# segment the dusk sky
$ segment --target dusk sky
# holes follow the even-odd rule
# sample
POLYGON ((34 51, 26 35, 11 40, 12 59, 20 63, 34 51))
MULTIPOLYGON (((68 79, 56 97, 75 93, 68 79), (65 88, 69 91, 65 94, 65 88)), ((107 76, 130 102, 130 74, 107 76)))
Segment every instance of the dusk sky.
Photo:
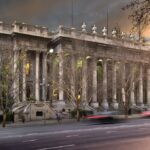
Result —
MULTIPOLYGON (((16 20, 20 22, 24 22, 32 24, 36 24, 49 27, 51 31, 52 30, 56 29, 60 24, 69 27, 71 26, 72 10, 72 0, 1 0, 0 3, 0 19, 3 21, 8 22, 12 22, 16 20)), ((109 30, 111 31, 114 26, 119 25, 123 31, 129 31, 129 30, 131 26, 131 21, 129 21, 128 16, 128 12, 126 11, 122 11, 124 10, 120 9, 132 0, 73 0, 74 2, 73 9, 73 13, 74 27, 79 28, 84 21, 86 23, 88 27, 91 27, 95 23, 98 28, 98 30, 101 30, 103 26, 106 26, 107 11, 108 9, 109 23, 109 30)))

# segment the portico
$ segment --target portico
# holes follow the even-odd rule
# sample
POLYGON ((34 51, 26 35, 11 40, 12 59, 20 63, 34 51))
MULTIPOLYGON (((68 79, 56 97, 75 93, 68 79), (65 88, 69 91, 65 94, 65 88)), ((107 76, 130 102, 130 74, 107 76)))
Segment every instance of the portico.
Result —
MULTIPOLYGON (((123 105, 127 104, 131 106, 139 106, 141 107, 150 105, 150 72, 149 63, 150 57, 149 46, 144 46, 140 43, 122 39, 119 39, 115 36, 110 37, 99 35, 94 27, 93 33, 86 33, 85 30, 79 31, 75 29, 71 29, 60 26, 56 32, 50 33, 47 28, 34 26, 15 22, 7 34, 7 38, 9 50, 11 46, 14 53, 13 60, 13 71, 16 76, 13 84, 15 104, 20 104, 24 103, 25 107, 32 102, 40 107, 41 104, 48 105, 47 109, 60 110, 64 109, 67 110, 76 108, 78 102, 80 109, 88 109, 104 111, 122 109, 123 105), (17 67, 19 59, 21 59, 21 69, 17 67), (13 42, 8 40, 13 32, 13 42), (49 49, 53 49, 53 53, 49 54, 49 49), (76 99, 79 95, 80 99, 76 99), (21 57, 23 53, 24 57, 21 57)), ((1 37, 5 34, 5 30, 1 28, 0 33, 1 37)), ((38 110, 43 112, 44 106, 43 108, 38 110)), ((6 25, 5 24, 1 24, 2 27, 6 25)), ((3 44, 7 47, 6 43, 3 44)))

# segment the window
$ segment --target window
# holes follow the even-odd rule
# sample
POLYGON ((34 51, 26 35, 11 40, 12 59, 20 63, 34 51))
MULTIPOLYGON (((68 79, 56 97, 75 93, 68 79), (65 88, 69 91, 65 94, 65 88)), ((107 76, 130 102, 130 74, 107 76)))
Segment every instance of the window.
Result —
POLYGON ((29 75, 30 73, 30 63, 28 63, 30 62, 26 63, 25 71, 26 69, 26 75, 29 75))
POLYGON ((36 114, 36 116, 43 116, 43 112, 41 111, 37 111, 36 114))

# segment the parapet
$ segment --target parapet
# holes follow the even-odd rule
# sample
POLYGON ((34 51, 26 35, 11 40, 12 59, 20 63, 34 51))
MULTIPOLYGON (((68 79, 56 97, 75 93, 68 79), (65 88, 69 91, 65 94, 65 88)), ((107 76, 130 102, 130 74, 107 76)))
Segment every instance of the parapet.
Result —
POLYGON ((61 25, 62 26, 59 26, 57 31, 55 33, 53 37, 53 39, 55 39, 59 37, 64 37, 76 39, 84 41, 97 43, 105 45, 124 47, 134 49, 141 50, 150 51, 150 47, 149 46, 145 46, 144 42, 142 41, 143 40, 139 41, 135 39, 131 38, 131 35, 123 38, 123 36, 118 36, 118 38, 115 34, 115 37, 113 32, 112 36, 104 36, 104 34, 100 34, 95 31, 95 30, 91 32, 87 32, 86 30, 80 30, 82 31, 77 30, 74 28, 67 28, 61 25))
POLYGON ((20 23, 15 21, 12 25, 13 27, 12 32, 17 33, 25 34, 30 35, 43 37, 47 37, 47 39, 49 34, 48 33, 48 28, 46 27, 35 25, 30 25, 23 22, 24 23, 20 23))
POLYGON ((12 32, 12 25, 11 24, 7 24, 1 21, 0 22, 0 33, 7 34, 11 34, 12 32))
POLYGON ((48 28, 43 26, 34 25, 30 25, 23 22, 24 23, 20 23, 15 21, 14 22, 13 24, 7 24, 1 21, 0 22, 0 33, 4 34, 8 34, 17 33, 29 35, 41 37, 49 38, 49 34, 50 35, 48 31, 48 28))

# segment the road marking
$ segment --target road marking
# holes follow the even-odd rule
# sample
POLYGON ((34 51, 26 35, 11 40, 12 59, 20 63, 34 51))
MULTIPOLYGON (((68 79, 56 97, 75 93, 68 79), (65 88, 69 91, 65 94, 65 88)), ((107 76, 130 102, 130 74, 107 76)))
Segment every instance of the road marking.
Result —
POLYGON ((24 143, 37 141, 37 139, 31 139, 33 140, 28 140, 22 142, 24 143))
POLYGON ((9 138, 17 138, 26 137, 35 136, 50 135, 63 134, 67 134, 80 132, 97 131, 104 130, 102 131, 109 130, 113 130, 117 129, 115 130, 122 129, 131 128, 140 127, 144 127, 142 128, 146 127, 150 127, 150 123, 142 123, 144 124, 132 125, 122 125, 110 127, 111 126, 107 127, 100 127, 92 128, 84 129, 68 130, 59 131, 47 132, 35 133, 31 133, 20 135, 12 135, 0 137, 0 139, 9 138))
POLYGON ((118 131, 106 131, 107 134, 110 134, 116 132, 118 131))
POLYGON ((74 144, 70 144, 72 145, 66 145, 54 147, 45 148, 37 149, 38 150, 45 150, 58 149, 64 148, 73 147, 76 145, 74 144))
POLYGON ((66 138, 75 137, 80 136, 78 135, 70 135, 66 136, 66 138))

